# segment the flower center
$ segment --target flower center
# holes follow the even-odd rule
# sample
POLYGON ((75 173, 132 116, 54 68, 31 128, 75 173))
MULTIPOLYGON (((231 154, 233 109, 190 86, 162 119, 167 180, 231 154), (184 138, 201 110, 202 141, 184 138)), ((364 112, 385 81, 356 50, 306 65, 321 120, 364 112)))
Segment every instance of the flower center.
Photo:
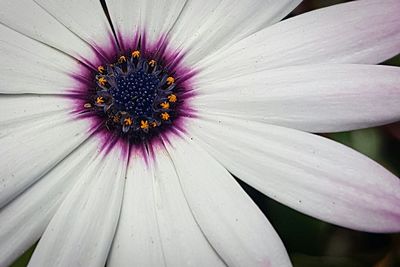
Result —
POLYGON ((179 87, 176 83, 174 78, 163 66, 159 64, 153 59, 148 59, 142 56, 140 51, 136 50, 128 56, 120 56, 117 62, 98 67, 98 71, 95 76, 96 78, 96 87, 90 100, 85 104, 85 108, 97 113, 104 121, 105 126, 108 130, 120 136, 124 136, 134 142, 142 142, 150 136, 156 135, 171 125, 176 118, 179 112, 177 112, 180 102, 178 101, 179 87))
POLYGON ((153 106, 154 101, 157 97, 158 93, 156 90, 161 81, 158 76, 151 73, 147 73, 142 69, 124 76, 118 74, 115 78, 116 86, 110 89, 109 92, 112 96, 114 100, 114 104, 118 110, 125 111, 136 117, 151 117, 154 111, 153 106))

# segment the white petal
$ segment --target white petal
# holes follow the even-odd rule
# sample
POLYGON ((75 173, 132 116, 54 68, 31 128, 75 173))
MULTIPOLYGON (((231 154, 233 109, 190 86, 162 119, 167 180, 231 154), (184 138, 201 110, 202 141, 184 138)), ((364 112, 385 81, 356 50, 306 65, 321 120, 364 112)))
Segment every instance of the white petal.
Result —
POLYGON ((25 191, 8 205, 1 209, 0 214, 0 266, 8 266, 19 256, 32 246, 40 237, 64 198, 79 178, 80 179, 84 169, 92 163, 97 152, 96 151, 98 140, 91 139, 88 143, 81 146, 36 183, 25 191))
POLYGON ((205 58, 197 67, 203 70, 201 74, 213 80, 246 74, 261 70, 293 65, 320 63, 378 63, 396 55, 400 50, 400 5, 398 0, 363 0, 337 5, 307 13, 281 22, 251 36, 223 51, 205 58))
POLYGON ((141 13, 145 13, 146 0, 113 0, 111 1, 106 1, 107 8, 115 31, 119 42, 122 47, 127 48, 133 45, 136 40, 138 34, 143 26, 141 20, 141 13))
POLYGON ((56 48, 74 57, 79 58, 92 56, 94 55, 91 47, 81 39, 56 20, 56 19, 46 12, 32 0, 20 0, 16 1, 0 1, 0 22, 14 30, 32 38, 56 48))
POLYGON ((154 182, 155 194, 155 202, 158 222, 165 260, 167 266, 211 266, 216 267, 225 265, 211 246, 202 232, 194 218, 183 193, 173 164, 165 150, 159 150, 156 155, 156 162, 154 182))
POLYGON ((155 208, 153 181, 153 171, 148 167, 146 162, 141 159, 141 155, 134 155, 132 150, 130 157, 130 164, 128 168, 123 203, 117 230, 107 264, 109 266, 121 267, 128 266, 165 266, 165 262, 164 258, 155 208))
POLYGON ((184 50, 189 64, 193 64, 207 55, 212 53, 223 47, 228 47, 234 43, 280 20, 296 7, 302 1, 298 0, 264 1, 266 0, 242 0, 238 1, 226 0, 205 0, 201 1, 188 1, 185 6, 173 28, 169 34, 171 41, 176 48, 184 50))
POLYGON ((3 128, 0 132, 0 146, 2 149, 0 156, 0 169, 2 179, 0 181, 0 207, 5 204, 28 187, 51 169, 84 141, 89 135, 89 127, 88 122, 81 120, 73 120, 70 115, 63 112, 59 112, 45 117, 32 120, 14 128, 10 131, 5 130, 6 134, 2 134, 3 128))
POLYGON ((274 199, 302 212, 322 220, 349 228, 358 230, 374 232, 400 231, 400 180, 378 164, 357 152, 349 148, 327 139, 307 133, 276 126, 243 120, 220 117, 216 117, 208 120, 198 120, 190 131, 200 138, 203 145, 232 173, 250 185, 274 199))
POLYGON ((186 2, 185 0, 115 0, 106 2, 113 24, 120 42, 126 50, 127 49, 131 48, 139 33, 143 31, 146 35, 146 40, 153 44, 168 33, 173 25, 174 25, 186 2))
POLYGON ((81 67, 77 61, 67 55, 18 33, 0 24, 0 54, 2 61, 0 68, 0 93, 15 94, 21 93, 60 94, 64 94, 80 85, 79 81, 73 78, 71 74, 77 74, 81 67))
POLYGON ((200 83, 198 95, 193 103, 197 109, 202 111, 240 117, 244 119, 255 120, 302 130, 314 132, 326 132, 343 131, 380 125, 390 123, 400 119, 400 68, 394 67, 367 65, 309 65, 262 71, 253 74, 214 83, 200 83))
POLYGON ((108 57, 112 56, 116 48, 116 43, 109 23, 99 0, 87 0, 83 1, 77 0, 68 0, 70 1, 58 0, 49 1, 45 0, 33 0, 37 3, 50 14, 66 27, 78 36, 87 42, 99 52, 103 55, 108 57))
POLYGON ((193 141, 173 140, 168 146, 168 150, 172 158, 179 177, 182 188, 189 205, 196 220, 205 235, 216 251, 228 266, 291 266, 290 262, 282 243, 274 230, 267 220, 230 174, 213 158, 203 150, 196 146, 193 141))
POLYGON ((76 184, 67 196, 51 221, 41 239, 30 261, 29 266, 104 266, 115 231, 120 211, 126 172, 127 156, 116 147, 106 155, 99 154, 94 163, 89 166, 82 175, 82 179, 76 184))
POLYGON ((0 135, 2 136, 12 131, 15 127, 19 127, 32 120, 43 118, 45 116, 61 112, 67 112, 72 108, 71 101, 60 96, 52 95, 27 95, 0 95, 0 114, 3 114, 0 118, 0 128, 2 128, 0 135))

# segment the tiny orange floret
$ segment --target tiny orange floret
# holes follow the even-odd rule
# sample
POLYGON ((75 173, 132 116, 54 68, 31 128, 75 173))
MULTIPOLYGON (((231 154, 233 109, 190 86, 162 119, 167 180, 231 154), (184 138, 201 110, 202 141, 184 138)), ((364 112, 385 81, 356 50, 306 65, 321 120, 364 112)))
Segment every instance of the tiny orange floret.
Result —
POLYGON ((142 119, 141 123, 140 128, 144 130, 147 130, 149 128, 149 124, 148 121, 143 121, 142 119))
POLYGON ((168 96, 168 100, 172 103, 175 103, 177 100, 177 96, 174 94, 172 94, 168 96))
POLYGON ((162 120, 166 120, 165 121, 169 119, 170 117, 170 116, 167 112, 163 112, 161 115, 162 120))
POLYGON ((155 67, 156 63, 156 61, 154 60, 150 60, 149 62, 149 66, 154 67, 155 67))
POLYGON ((100 84, 100 85, 104 86, 105 85, 107 81, 104 77, 100 77, 98 80, 98 81, 100 84))
POLYGON ((141 54, 140 51, 136 50, 131 53, 131 54, 133 58, 139 58, 141 54))
POLYGON ((116 123, 120 121, 120 120, 119 116, 113 116, 113 121, 116 123))
POLYGON ((123 122, 125 124, 123 125, 129 126, 133 124, 133 122, 131 118, 130 117, 126 117, 128 118, 125 118, 123 122))
POLYGON ((167 85, 172 85, 175 81, 175 79, 171 76, 169 76, 166 80, 167 85))
POLYGON ((168 102, 164 102, 159 105, 163 108, 161 109, 169 109, 170 108, 170 104, 168 102))
POLYGON ((104 66, 98 66, 97 70, 98 70, 99 73, 103 74, 104 70, 105 70, 104 66))
POLYGON ((154 128, 158 126, 157 121, 156 123, 155 121, 151 123, 151 126, 154 128))
POLYGON ((98 96, 96 99, 96 103, 99 104, 103 104, 105 102, 103 97, 102 96, 98 96))
POLYGON ((118 60, 118 63, 121 63, 126 62, 126 57, 124 56, 120 56, 118 60))

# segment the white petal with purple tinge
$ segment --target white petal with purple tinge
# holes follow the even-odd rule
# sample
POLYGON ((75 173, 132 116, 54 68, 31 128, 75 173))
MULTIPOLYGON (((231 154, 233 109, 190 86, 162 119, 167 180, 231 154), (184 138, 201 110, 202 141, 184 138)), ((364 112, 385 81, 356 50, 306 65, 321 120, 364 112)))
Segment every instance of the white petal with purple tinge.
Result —
POLYGON ((128 174, 126 191, 124 197, 123 209, 112 251, 108 262, 108 266, 130 266, 134 265, 145 266, 225 266, 219 257, 210 245, 194 219, 190 209, 182 192, 175 169, 168 155, 164 150, 160 149, 156 154, 155 162, 145 162, 135 156, 128 174))
POLYGON ((124 187, 127 161, 127 156, 117 148, 113 149, 105 156, 100 153, 94 162, 82 173, 82 177, 67 196, 57 211, 40 240, 36 248, 28 266, 32 267, 53 266, 104 266, 113 239, 119 216, 124 187))
POLYGON ((79 180, 87 167, 94 161, 98 144, 98 140, 92 139, 87 143, 83 144, 35 184, 29 188, 6 206, 0 210, 0 242, 0 266, 8 266, 34 244, 41 236, 63 200, 70 191, 75 183, 79 180))
POLYGON ((380 165, 361 154, 343 145, 319 136, 287 128, 220 116, 205 118, 192 125, 190 131, 199 138, 198 141, 232 173, 250 185, 272 198, 304 213, 325 221, 353 229, 372 232, 395 232, 400 230, 400 180, 380 165))
POLYGON ((398 0, 361 0, 337 5, 303 14, 293 18, 283 21, 253 35, 239 42, 225 50, 211 55, 197 64, 197 68, 202 70, 200 75, 208 78, 212 81, 249 74, 257 71, 287 66, 320 63, 379 63, 400 53, 400 5, 398 0))
POLYGON ((333 64, 329 65, 308 65, 261 71, 253 74, 213 83, 199 81, 198 88, 198 95, 192 104, 202 112, 214 113, 223 115, 264 122, 311 132, 330 132, 351 130, 375 126, 390 123, 400 119, 400 68, 396 67, 368 65, 352 65, 333 64))
POLYGON ((62 24, 97 50, 104 56, 109 57, 116 47, 115 40, 109 23, 101 4, 99 0, 84 0, 86 1, 72 0, 67 1, 61 0, 54 0, 50 1, 42 0, 33 0, 38 4, 62 24))
POLYGON ((159 228, 155 208, 153 171, 141 157, 141 155, 134 155, 132 151, 127 174, 122 208, 117 230, 114 238, 107 265, 111 267, 140 266, 166 266, 160 236, 159 228))
POLYGON ((115 31, 119 42, 123 47, 133 45, 136 40, 137 34, 143 26, 141 20, 141 12, 143 12, 145 6, 147 1, 145 0, 114 0, 110 1, 106 1, 107 8, 115 31))
POLYGON ((279 237, 266 218, 225 168, 220 165, 216 160, 190 140, 177 140, 168 143, 168 150, 174 163, 181 185, 189 206, 200 228, 212 246, 228 266, 291 266, 287 253, 279 237))
POLYGON ((111 1, 107 1, 107 5, 113 25, 117 33, 120 42, 126 48, 132 45, 138 33, 145 33, 146 40, 153 43, 168 33, 176 22, 181 12, 183 7, 187 4, 185 0, 115 0, 111 1))

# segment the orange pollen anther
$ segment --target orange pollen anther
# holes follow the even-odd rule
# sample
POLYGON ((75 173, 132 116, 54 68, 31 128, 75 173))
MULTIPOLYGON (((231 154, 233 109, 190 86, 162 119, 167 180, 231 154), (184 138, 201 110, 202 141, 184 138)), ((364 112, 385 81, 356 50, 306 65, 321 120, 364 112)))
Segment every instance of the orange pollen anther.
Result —
POLYGON ((152 122, 151 124, 153 128, 157 127, 158 126, 157 122, 152 122))
POLYGON ((128 126, 132 125, 133 122, 131 118, 129 117, 128 117, 124 119, 124 125, 128 125, 128 126))
POLYGON ((140 128, 145 130, 149 128, 149 124, 148 121, 143 121, 142 119, 140 128))
POLYGON ((100 77, 98 80, 98 81, 103 87, 105 85, 107 81, 104 77, 100 77))
POLYGON ((175 79, 171 76, 169 76, 166 81, 167 83, 167 85, 172 85, 175 81, 175 79))
POLYGON ((118 63, 121 63, 126 62, 126 57, 124 56, 120 56, 118 60, 118 63))
POLYGON ((139 58, 140 56, 140 51, 136 50, 131 53, 131 54, 133 58, 139 58))
POLYGON ((102 74, 103 73, 105 69, 104 66, 100 66, 96 69, 102 74))
POLYGON ((177 96, 174 94, 172 94, 168 96, 168 100, 173 103, 175 103, 177 100, 177 96))
POLYGON ((103 97, 101 96, 100 96, 96 98, 96 103, 99 104, 103 104, 105 102, 103 97))
POLYGON ((155 67, 156 63, 156 61, 154 60, 150 60, 149 62, 149 66, 154 67, 155 67))
POLYGON ((171 117, 170 116, 167 112, 164 112, 161 114, 161 118, 166 121, 167 120, 171 117))
POLYGON ((113 119, 114 122, 116 123, 120 121, 120 120, 119 116, 114 116, 113 119))
POLYGON ((164 109, 169 109, 170 108, 170 104, 168 102, 164 102, 159 105, 164 109))

